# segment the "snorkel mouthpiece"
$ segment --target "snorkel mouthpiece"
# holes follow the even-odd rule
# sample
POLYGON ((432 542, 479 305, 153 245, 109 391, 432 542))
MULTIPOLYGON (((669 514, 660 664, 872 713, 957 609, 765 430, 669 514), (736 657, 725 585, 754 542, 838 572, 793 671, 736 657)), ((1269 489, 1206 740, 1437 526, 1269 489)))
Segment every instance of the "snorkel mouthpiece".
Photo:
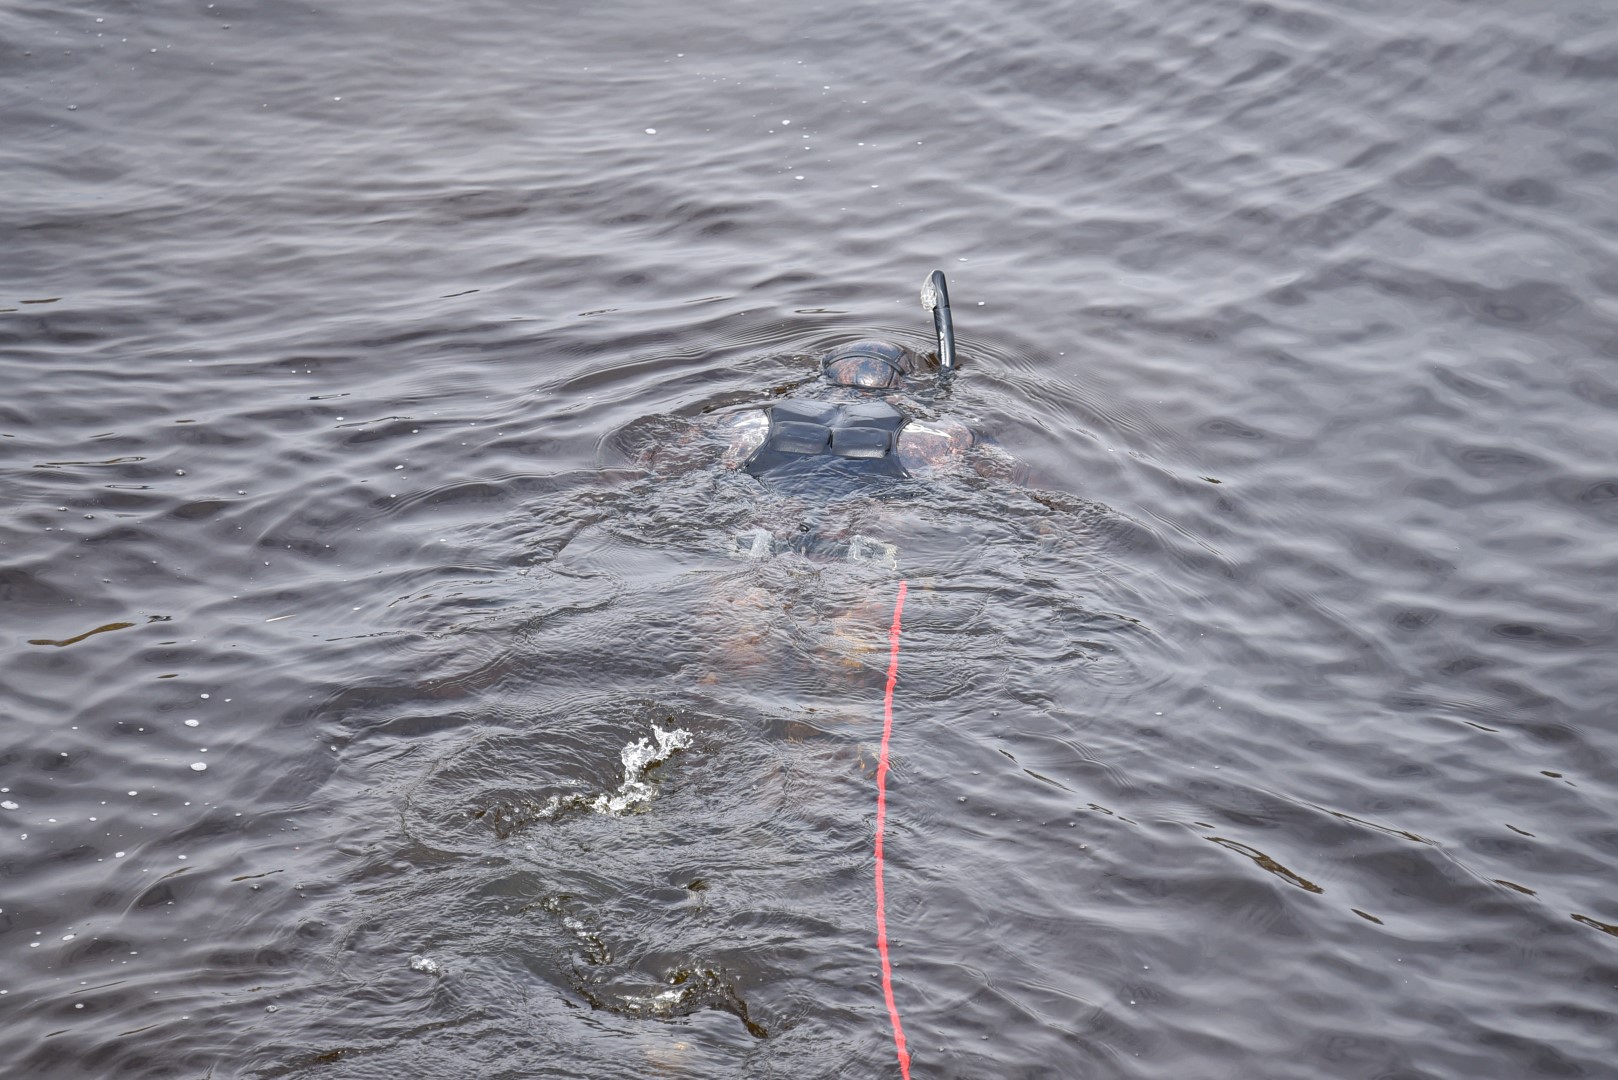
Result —
POLYGON ((945 276, 941 270, 934 270, 924 282, 921 292, 921 301, 924 308, 933 314, 937 338, 941 375, 952 374, 956 365, 955 342, 945 276))

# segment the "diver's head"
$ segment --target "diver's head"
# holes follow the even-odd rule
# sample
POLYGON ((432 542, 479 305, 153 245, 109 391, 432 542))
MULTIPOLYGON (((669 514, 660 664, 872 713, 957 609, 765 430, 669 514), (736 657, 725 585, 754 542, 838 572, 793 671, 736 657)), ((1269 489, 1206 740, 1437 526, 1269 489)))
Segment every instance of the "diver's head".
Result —
POLYGON ((953 376, 957 365, 955 342, 946 282, 943 272, 935 269, 924 282, 921 297, 923 307, 933 314, 938 343, 937 357, 922 355, 904 346, 880 340, 860 340, 837 346, 822 356, 820 363, 821 377, 832 385, 865 390, 903 389, 911 377, 938 371, 941 385, 953 376))
POLYGON ((893 389, 904 386, 908 377, 926 371, 926 362, 911 350, 895 343, 876 340, 860 340, 835 347, 821 357, 821 376, 832 385, 871 390, 893 389))

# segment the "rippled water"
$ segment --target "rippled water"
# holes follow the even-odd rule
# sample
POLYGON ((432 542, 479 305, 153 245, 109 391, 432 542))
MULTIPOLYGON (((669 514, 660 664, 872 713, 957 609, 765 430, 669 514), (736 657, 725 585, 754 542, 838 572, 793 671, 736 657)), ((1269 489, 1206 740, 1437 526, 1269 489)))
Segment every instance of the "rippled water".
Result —
POLYGON ((1 14, 0 427, 4 743, 0 745, 0 1057, 24 1077, 896 1077, 873 940, 874 766, 894 588, 909 581, 889 785, 887 893, 897 999, 919 1077, 1597 1077, 1611 1074, 1618 966, 1614 582, 1618 419, 1618 20, 1604 3, 994 3, 762 5, 725 0, 704 6, 129 4, 15 7, 1 14), (712 466, 690 434, 707 412, 801 386, 818 348, 869 334, 927 344, 915 287, 934 265, 949 273, 965 367, 943 405, 1025 462, 1026 484, 954 479, 885 506, 795 504, 712 466), (898 569, 804 557, 733 559, 732 536, 756 526, 881 534, 899 547, 898 569))

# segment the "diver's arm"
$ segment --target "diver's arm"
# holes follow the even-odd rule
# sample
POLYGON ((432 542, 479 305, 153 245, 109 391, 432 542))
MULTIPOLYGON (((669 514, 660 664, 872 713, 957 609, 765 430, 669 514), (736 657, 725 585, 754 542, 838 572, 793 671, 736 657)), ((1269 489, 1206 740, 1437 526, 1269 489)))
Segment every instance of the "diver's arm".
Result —
POLYGON ((715 426, 716 433, 726 441, 726 447, 721 457, 721 465, 732 469, 740 468, 766 441, 770 424, 768 413, 763 408, 749 408, 722 417, 715 426))
POLYGON ((997 443, 980 442, 974 449, 970 466, 976 474, 985 479, 1020 486, 1027 486, 1029 470, 1026 464, 1019 461, 997 443))
POLYGON ((962 470, 967 469, 988 480, 1025 485, 1028 468, 992 439, 975 436, 967 427, 955 421, 941 420, 913 421, 900 430, 897 449, 901 464, 911 476, 924 476, 941 469, 962 470))
POLYGON ((758 407, 727 412, 716 416, 651 418, 636 427, 633 440, 624 438, 626 466, 651 475, 672 475, 712 466, 717 455, 726 468, 739 468, 765 440, 769 426, 768 413, 758 407))
POLYGON ((896 448, 899 459, 906 472, 912 475, 921 475, 959 460, 974 443, 972 432, 964 424, 948 419, 912 420, 900 430, 896 448))

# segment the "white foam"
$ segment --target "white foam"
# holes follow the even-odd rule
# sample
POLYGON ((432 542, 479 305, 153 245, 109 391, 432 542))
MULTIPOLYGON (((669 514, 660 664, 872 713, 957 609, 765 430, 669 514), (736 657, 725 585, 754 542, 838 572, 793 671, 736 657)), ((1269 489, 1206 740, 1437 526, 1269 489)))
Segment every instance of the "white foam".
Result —
POLYGON ((644 781, 643 776, 648 768, 669 758, 675 752, 692 746, 692 734, 685 729, 663 730, 653 723, 652 728, 655 746, 643 737, 621 749, 621 758, 624 768, 624 781, 617 791, 599 796, 590 803, 591 808, 600 813, 622 815, 648 803, 656 793, 651 785, 644 781))
POLYGON ((552 794, 537 811, 537 816, 544 819, 554 819, 565 811, 583 808, 599 813, 620 816, 633 812, 650 802, 655 795, 655 788, 644 780, 645 770, 667 759, 677 751, 689 748, 693 741, 691 733, 683 729, 664 730, 653 724, 651 742, 644 736, 624 746, 620 752, 624 770, 624 780, 615 791, 594 796, 579 794, 563 796, 552 794))

